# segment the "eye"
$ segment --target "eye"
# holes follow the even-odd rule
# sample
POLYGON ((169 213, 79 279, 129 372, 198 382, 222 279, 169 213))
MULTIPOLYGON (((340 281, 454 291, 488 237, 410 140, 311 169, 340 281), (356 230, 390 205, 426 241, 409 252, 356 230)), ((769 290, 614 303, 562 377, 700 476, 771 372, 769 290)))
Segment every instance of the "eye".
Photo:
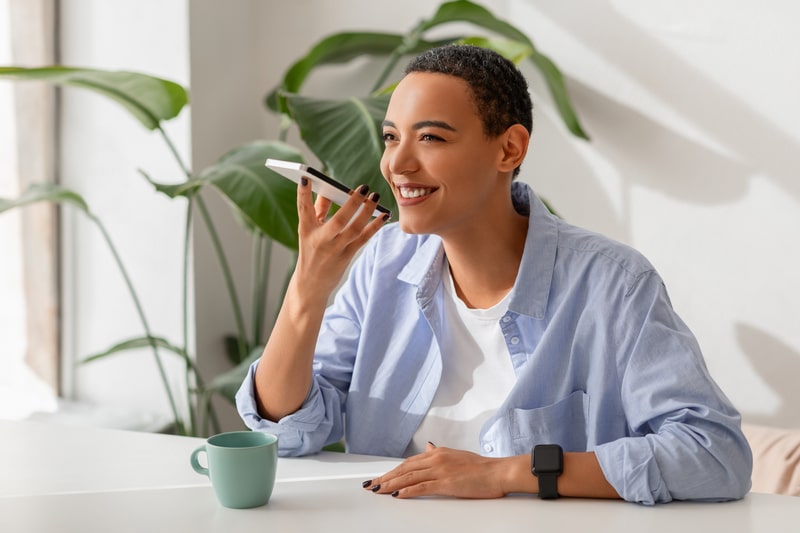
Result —
POLYGON ((394 134, 390 132, 384 132, 382 136, 384 142, 387 142, 395 140, 396 138, 394 134))
POLYGON ((422 134, 420 137, 421 140, 427 142, 441 141, 444 140, 440 137, 432 134, 426 133, 427 134, 422 134))

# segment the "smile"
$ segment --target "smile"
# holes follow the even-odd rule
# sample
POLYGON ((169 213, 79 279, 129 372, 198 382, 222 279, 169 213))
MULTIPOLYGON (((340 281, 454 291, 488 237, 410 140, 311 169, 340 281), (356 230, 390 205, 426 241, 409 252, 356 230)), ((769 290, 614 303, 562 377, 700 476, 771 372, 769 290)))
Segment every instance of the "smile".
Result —
POLYGON ((399 193, 402 198, 410 199, 422 197, 430 194, 435 190, 432 188, 421 188, 399 187, 399 193))

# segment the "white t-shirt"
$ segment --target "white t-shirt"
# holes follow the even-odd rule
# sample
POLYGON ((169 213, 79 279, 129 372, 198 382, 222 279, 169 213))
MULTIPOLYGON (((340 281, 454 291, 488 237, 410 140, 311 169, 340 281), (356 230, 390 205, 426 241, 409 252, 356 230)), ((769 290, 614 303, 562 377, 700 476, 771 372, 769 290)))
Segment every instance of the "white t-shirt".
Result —
POLYGON ((484 422, 500 407, 517 381, 499 323, 508 308, 510 291, 500 302, 488 309, 469 309, 457 295, 448 265, 444 271, 445 297, 445 317, 449 338, 443 339, 442 362, 442 378, 427 414, 406 450, 406 457, 425 451, 426 442, 430 441, 437 445, 480 453, 479 435, 484 422))

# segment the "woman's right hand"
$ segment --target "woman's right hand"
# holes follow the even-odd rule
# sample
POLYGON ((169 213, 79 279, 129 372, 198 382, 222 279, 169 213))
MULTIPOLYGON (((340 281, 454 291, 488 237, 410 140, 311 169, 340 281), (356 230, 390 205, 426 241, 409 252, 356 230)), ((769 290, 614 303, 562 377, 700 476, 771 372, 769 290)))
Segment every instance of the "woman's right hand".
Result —
POLYGON ((313 357, 327 302, 356 253, 383 225, 388 217, 370 220, 379 198, 377 194, 369 195, 365 185, 352 192, 349 200, 332 216, 328 217, 331 202, 320 195, 314 203, 310 184, 306 181, 298 187, 297 203, 299 218, 299 245, 298 260, 279 314, 255 373, 255 393, 260 415, 275 422, 301 407, 311 386, 313 357))
POLYGON ((331 201, 319 195, 314 203, 310 183, 304 179, 299 186, 297 196, 299 248, 295 277, 303 292, 310 292, 327 300, 340 281, 349 264, 358 251, 380 228, 388 220, 388 215, 371 220, 374 211, 379 199, 378 193, 368 194, 368 188, 365 184, 351 192, 350 199, 335 213, 329 217, 331 201))

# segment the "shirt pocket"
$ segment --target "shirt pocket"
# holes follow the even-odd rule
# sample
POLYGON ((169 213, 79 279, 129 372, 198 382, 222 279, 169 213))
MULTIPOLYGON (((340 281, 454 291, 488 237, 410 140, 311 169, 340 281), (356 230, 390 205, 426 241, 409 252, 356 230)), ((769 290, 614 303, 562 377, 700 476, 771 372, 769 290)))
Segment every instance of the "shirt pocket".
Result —
POLYGON ((589 405, 589 395, 582 391, 575 391, 565 398, 553 404, 535 409, 512 409, 509 414, 509 425, 514 453, 519 454, 529 453, 532 446, 539 444, 559 444, 566 451, 586 451, 589 405))

